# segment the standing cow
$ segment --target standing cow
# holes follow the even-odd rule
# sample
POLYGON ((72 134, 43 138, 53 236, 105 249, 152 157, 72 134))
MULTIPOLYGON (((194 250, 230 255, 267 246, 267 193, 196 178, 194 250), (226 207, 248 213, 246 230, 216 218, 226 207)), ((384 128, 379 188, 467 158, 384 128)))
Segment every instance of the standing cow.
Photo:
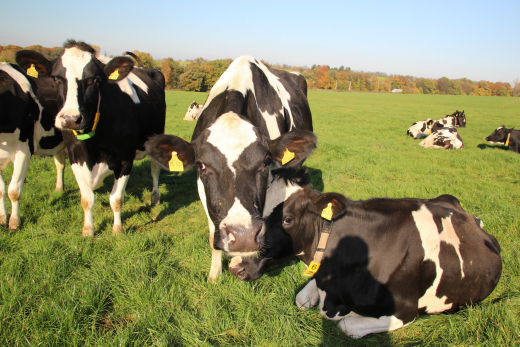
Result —
MULTIPOLYGON (((0 144, 0 170, 4 170, 11 161, 14 167, 7 194, 11 202, 11 214, 8 225, 10 229, 17 229, 20 225, 19 204, 22 194, 24 181, 27 174, 31 155, 54 155, 57 172, 56 190, 63 190, 63 178, 65 157, 63 140, 60 132, 55 129, 54 124, 57 108, 56 99, 53 95, 55 91, 54 82, 50 77, 28 77, 19 66, 6 63, 0 63, 0 144)), ((3 174, 0 172, 0 225, 7 224, 6 192, 3 174)))
MULTIPOLYGON (((60 107, 55 124, 57 128, 72 131, 64 131, 63 135, 72 169, 81 191, 81 202, 85 217, 83 229, 83 236, 94 236, 93 208, 94 204, 94 189, 99 187, 106 176, 113 171, 115 178, 113 188, 110 194, 110 204, 114 214, 113 232, 118 233, 122 230, 121 213, 125 190, 134 160, 145 158, 144 143, 151 135, 164 133, 166 109, 164 87, 164 77, 158 70, 134 68, 132 58, 117 57, 110 60, 97 54, 93 48, 85 43, 70 40, 65 43, 63 53, 55 60, 49 61, 40 54, 32 51, 20 51, 17 57, 17 63, 26 69, 33 64, 40 75, 53 77, 58 91, 57 97, 60 107)), ((153 188, 152 195, 152 204, 157 203, 159 199, 158 187, 159 167, 152 163, 153 188)))
POLYGON ((296 256, 310 267, 306 272, 315 276, 296 297, 296 304, 303 309, 311 307, 320 301, 319 308, 325 318, 338 321, 341 329, 351 336, 357 338, 373 333, 395 330, 413 322, 418 314, 454 311, 461 306, 482 301, 493 291, 501 275, 500 247, 496 239, 482 230, 482 221, 463 210, 457 199, 449 194, 432 199, 398 199, 378 198, 361 201, 352 201, 337 193, 321 193, 311 188, 305 168, 298 170, 281 169, 273 173, 274 178, 267 192, 264 212, 267 228, 261 251, 249 257, 234 257, 230 263, 230 271, 242 280, 250 281, 259 278, 267 268, 284 263, 296 256))
POLYGON ((212 259, 209 280, 214 281, 221 273, 221 262, 222 250, 230 254, 250 253, 257 250, 266 229, 261 218, 270 169, 281 166, 284 157, 289 160, 286 166, 298 165, 316 147, 316 138, 312 131, 312 117, 306 96, 307 88, 304 76, 271 68, 248 56, 242 56, 235 60, 223 74, 211 90, 196 125, 190 143, 172 135, 165 135, 152 138, 146 145, 148 155, 168 170, 170 160, 180 160, 185 168, 196 165, 198 170, 198 192, 208 218, 212 259))

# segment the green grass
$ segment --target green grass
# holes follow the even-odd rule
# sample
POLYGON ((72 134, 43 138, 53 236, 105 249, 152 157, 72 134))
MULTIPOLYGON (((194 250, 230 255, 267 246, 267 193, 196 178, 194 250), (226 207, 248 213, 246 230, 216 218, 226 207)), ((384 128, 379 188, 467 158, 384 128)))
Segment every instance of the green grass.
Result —
MULTIPOLYGON (((346 346, 403 345, 466 346, 511 346, 520 343, 520 185, 520 155, 486 143, 484 138, 500 125, 520 127, 520 103, 509 104, 512 98, 491 97, 349 93, 310 91, 309 98, 319 142, 317 149, 307 162, 315 189, 341 192, 353 200, 380 196, 431 198, 447 192, 458 197, 466 210, 484 220, 486 231, 498 238, 502 248, 503 272, 497 288, 483 303, 449 314, 418 317, 414 323, 395 332, 372 335, 355 341, 340 331, 336 323, 323 320, 316 308, 301 312, 294 304, 295 295, 307 282, 299 275, 297 262, 273 270, 254 283, 242 283, 228 272, 225 258, 223 276, 217 284, 207 284, 210 261, 207 220, 199 200, 193 171, 181 175, 162 172, 160 180, 161 205, 150 207, 151 182, 149 160, 136 162, 126 191, 122 217, 126 233, 118 237, 111 235, 112 215, 108 198, 114 178, 108 177, 96 194, 95 216, 96 236, 92 239, 81 237, 83 218, 79 190, 69 166, 66 170, 64 193, 54 192, 55 172, 52 158, 33 158, 25 185, 21 206, 22 228, 16 232, 0 227, 0 346, 346 346), (462 150, 450 151, 421 148, 418 141, 405 136, 407 128, 415 121, 450 114, 457 109, 466 111, 468 127, 459 131, 466 147, 462 150)), ((195 123, 181 120, 192 101, 203 102, 208 94, 167 91, 167 131, 189 140, 195 123)), ((12 168, 7 168, 3 175, 9 181, 12 168)))

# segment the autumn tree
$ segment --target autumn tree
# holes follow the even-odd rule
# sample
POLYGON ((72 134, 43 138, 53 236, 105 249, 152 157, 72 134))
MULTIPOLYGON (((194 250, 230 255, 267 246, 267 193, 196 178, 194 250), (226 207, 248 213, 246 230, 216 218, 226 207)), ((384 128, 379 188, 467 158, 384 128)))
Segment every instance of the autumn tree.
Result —
POLYGON ((322 65, 317 67, 315 71, 316 79, 316 84, 317 88, 324 89, 330 89, 331 85, 331 81, 329 76, 328 73, 329 67, 325 65, 322 65))
POLYGON ((179 80, 180 76, 184 71, 183 66, 179 62, 174 60, 171 58, 167 58, 162 60, 160 69, 163 74, 165 78, 165 84, 167 88, 180 88, 179 80))
POLYGON ((147 68, 159 68, 159 66, 156 66, 155 62, 151 54, 149 53, 143 52, 137 51, 139 50, 134 50, 133 52, 142 62, 144 67, 147 68))

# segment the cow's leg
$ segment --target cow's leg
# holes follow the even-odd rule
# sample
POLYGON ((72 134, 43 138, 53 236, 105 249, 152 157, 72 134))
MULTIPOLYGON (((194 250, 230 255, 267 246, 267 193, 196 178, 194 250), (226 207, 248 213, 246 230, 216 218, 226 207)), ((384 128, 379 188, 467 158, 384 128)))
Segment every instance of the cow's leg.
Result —
POLYGON ((88 236, 93 237, 95 232, 93 220, 93 210, 95 199, 94 191, 90 185, 87 181, 82 171, 80 166, 77 164, 72 164, 71 167, 75 176, 77 182, 80 189, 81 197, 81 203, 84 213, 84 225, 82 231, 82 236, 88 236))
POLYGON ((319 298, 319 294, 315 279, 313 279, 296 295, 296 303, 297 307, 303 310, 315 306, 317 303, 319 298))
POLYGON ((198 178, 197 184, 199 196, 203 205, 208 221, 210 235, 209 236, 209 241, 212 254, 211 262, 211 266, 208 278, 208 282, 215 282, 217 278, 221 275, 222 271, 222 250, 214 250, 214 242, 215 226, 210 217, 208 211, 207 206, 207 202, 204 187, 202 181, 198 178))
POLYGON ((56 168, 57 173, 56 186, 56 191, 63 191, 64 185, 64 179, 65 157, 65 148, 63 148, 63 149, 54 155, 54 160, 56 168))
POLYGON ((28 146, 28 147, 17 150, 14 156, 13 165, 14 167, 12 176, 8 190, 8 195, 11 202, 11 215, 9 221, 9 228, 14 230, 19 228, 20 224, 19 205, 19 201, 22 194, 24 181, 27 175, 31 155, 28 146))
POLYGON ((151 205, 155 205, 159 203, 159 194, 158 189, 159 181, 159 177, 161 169, 159 165, 157 164, 152 160, 151 161, 151 171, 153 182, 153 187, 151 197, 151 205))
POLYGON ((342 319, 339 323, 340 328, 351 337, 356 338, 360 338, 368 334, 392 331, 400 328, 404 326, 403 321, 393 316, 383 316, 379 318, 365 317, 355 315, 357 316, 348 316, 342 319))
POLYGON ((111 207, 113 211, 114 215, 113 233, 117 235, 123 230, 121 219, 121 212, 124 200, 124 194, 130 175, 124 175, 119 178, 114 180, 114 184, 109 198, 111 207))
POLYGON ((7 215, 6 200, 5 196, 6 192, 6 187, 4 179, 3 173, 4 172, 0 171, 0 221, 0 225, 6 225, 7 221, 7 215))

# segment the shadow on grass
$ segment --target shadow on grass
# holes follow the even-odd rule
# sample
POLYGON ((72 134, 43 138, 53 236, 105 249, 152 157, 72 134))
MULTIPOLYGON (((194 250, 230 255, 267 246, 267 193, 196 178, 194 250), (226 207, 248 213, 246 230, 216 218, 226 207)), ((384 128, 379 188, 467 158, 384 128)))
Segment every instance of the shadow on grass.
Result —
POLYGON ((504 145, 498 144, 491 145, 489 144, 479 144, 477 147, 482 150, 491 149, 498 149, 505 150, 509 151, 510 149, 509 147, 504 145))

